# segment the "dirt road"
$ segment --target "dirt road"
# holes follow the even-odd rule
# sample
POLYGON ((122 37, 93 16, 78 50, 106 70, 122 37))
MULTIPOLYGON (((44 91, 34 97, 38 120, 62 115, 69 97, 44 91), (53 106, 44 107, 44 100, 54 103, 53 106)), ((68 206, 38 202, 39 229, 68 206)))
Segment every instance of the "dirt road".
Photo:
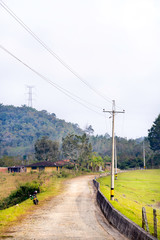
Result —
POLYGON ((12 228, 8 233, 8 237, 4 239, 27 240, 50 240, 54 239, 59 240, 80 240, 84 239, 97 240, 105 240, 103 239, 112 240, 123 240, 127 238, 125 238, 108 224, 101 213, 99 209, 96 205, 95 196, 91 182, 92 176, 85 176, 81 177, 75 178, 66 182, 66 189, 64 193, 55 198, 54 198, 37 211, 36 211, 30 216, 23 220, 21 224, 12 228))

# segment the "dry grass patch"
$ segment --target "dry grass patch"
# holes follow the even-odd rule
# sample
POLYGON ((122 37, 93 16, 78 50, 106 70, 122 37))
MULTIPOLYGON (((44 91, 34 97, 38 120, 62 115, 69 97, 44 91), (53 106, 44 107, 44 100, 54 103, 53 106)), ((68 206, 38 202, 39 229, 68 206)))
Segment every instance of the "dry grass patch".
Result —
MULTIPOLYGON (((41 187, 42 187, 43 191, 37 195, 37 196, 39 200, 39 205, 33 205, 33 202, 29 199, 21 203, 9 208, 0 211, 1 212, 0 217, 0 226, 1 238, 3 235, 3 233, 7 231, 11 225, 14 225, 18 223, 22 220, 24 219, 24 217, 30 214, 33 214, 34 210, 38 209, 36 208, 41 208, 45 202, 49 200, 63 191, 64 185, 63 187, 64 178, 58 178, 54 175, 50 174, 41 174, 41 176, 38 176, 38 174, 36 174, 38 179, 39 178, 42 182, 42 178, 44 181, 41 187)), ((31 178, 34 179, 36 178, 31 178)))
POLYGON ((9 196, 12 191, 17 189, 18 186, 22 184, 27 182, 31 182, 38 179, 38 174, 36 173, 32 174, 28 173, 0 173, 0 199, 4 198, 8 196, 9 196))

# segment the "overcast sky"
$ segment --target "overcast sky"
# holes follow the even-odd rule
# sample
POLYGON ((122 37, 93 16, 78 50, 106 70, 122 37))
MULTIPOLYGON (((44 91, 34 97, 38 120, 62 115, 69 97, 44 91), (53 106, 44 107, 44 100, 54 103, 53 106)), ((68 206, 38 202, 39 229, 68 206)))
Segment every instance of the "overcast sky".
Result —
POLYGON ((152 127, 153 122, 160 112, 160 46, 160 1, 156 0, 68 0, 2 0, 37 36, 75 72, 80 75, 80 79, 67 69, 54 57, 41 46, 35 39, 0 6, 0 44, 17 57, 49 80, 72 93, 70 98, 43 79, 27 68, 0 48, 0 103, 7 105, 11 105, 20 106, 28 103, 28 88, 25 86, 34 86, 33 90, 33 107, 40 111, 44 109, 51 113, 55 113, 58 118, 63 119, 68 122, 77 123, 82 129, 91 124, 96 134, 104 134, 107 132, 111 135, 112 120, 109 114, 104 114, 103 109, 112 110, 112 100, 116 101, 116 110, 119 111, 125 110, 125 114, 117 113, 115 121, 116 128, 115 132, 119 137, 136 138, 148 135, 148 129, 152 127), (74 100, 76 94, 79 98, 75 99, 84 105, 82 105, 74 100), (81 98, 86 102, 82 103, 81 98))

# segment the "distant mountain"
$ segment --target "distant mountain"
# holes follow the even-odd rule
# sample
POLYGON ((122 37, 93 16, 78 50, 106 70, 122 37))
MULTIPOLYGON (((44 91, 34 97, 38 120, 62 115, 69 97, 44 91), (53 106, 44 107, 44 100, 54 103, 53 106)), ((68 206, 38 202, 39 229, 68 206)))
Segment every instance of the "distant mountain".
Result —
POLYGON ((142 143, 144 141, 145 137, 139 137, 141 138, 137 138, 136 141, 138 143, 142 143))
MULTIPOLYGON (((33 158, 34 150, 34 146, 35 142, 43 136, 48 136, 51 140, 55 140, 62 144, 62 138, 71 133, 78 135, 82 135, 85 133, 77 124, 69 123, 64 120, 58 119, 55 113, 48 113, 46 110, 38 111, 36 109, 25 106, 17 107, 11 105, 7 106, 0 104, 0 158, 4 156, 17 156, 21 159, 26 155, 33 158)), ((156 159, 153 163, 151 156, 154 154, 150 149, 149 144, 147 138, 131 139, 128 140, 124 138, 116 137, 117 149, 118 166, 122 168, 133 167, 139 166, 143 167, 143 141, 145 141, 146 157, 146 163, 153 166, 157 161, 156 159)), ((112 141, 111 137, 107 134, 103 135, 88 135, 93 148, 93 152, 96 152, 103 157, 106 161, 110 161, 112 153, 112 141)))
POLYGON ((78 124, 68 123, 64 120, 58 119, 54 113, 49 114, 46 110, 38 111, 33 108, 25 106, 20 107, 16 107, 11 105, 9 106, 5 106, 2 104, 0 104, 0 147, 1 145, 0 152, 0 156, 6 155, 15 156, 19 155, 23 155, 33 153, 34 149, 34 145, 35 141, 43 136, 49 136, 50 139, 58 141, 61 143, 63 137, 64 137, 69 133, 73 133, 81 136, 85 132, 79 128, 78 124))

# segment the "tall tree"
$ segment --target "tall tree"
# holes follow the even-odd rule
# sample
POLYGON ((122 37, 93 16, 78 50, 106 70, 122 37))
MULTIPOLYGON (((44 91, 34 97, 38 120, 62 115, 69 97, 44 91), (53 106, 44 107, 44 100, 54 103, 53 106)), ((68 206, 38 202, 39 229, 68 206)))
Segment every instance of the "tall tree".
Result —
POLYGON ((84 163, 88 161, 91 157, 92 150, 92 146, 90 142, 89 144, 89 139, 85 133, 81 136, 76 136, 78 140, 79 157, 79 159, 78 159, 80 163, 84 163))
POLYGON ((153 151, 157 151, 160 152, 160 113, 159 115, 154 122, 151 128, 152 129, 147 130, 149 131, 148 135, 148 139, 150 143, 150 146, 153 151))
POLYGON ((59 150, 59 143, 55 141, 50 140, 47 136, 45 136, 40 139, 36 141, 35 146, 35 156, 38 161, 53 161, 53 162, 58 160, 59 158, 60 153, 59 150))
POLYGON ((68 134, 66 137, 62 138, 62 153, 63 157, 68 158, 71 160, 75 161, 76 159, 77 161, 78 155, 78 142, 76 136, 73 134, 68 134))
POLYGON ((85 132, 90 135, 94 133, 94 130, 90 124, 89 126, 87 125, 85 129, 85 132))
POLYGON ((92 149, 92 147, 86 134, 84 134, 81 136, 76 135, 72 134, 68 134, 65 138, 62 139, 62 150, 63 156, 71 159, 72 160, 77 161, 81 164, 83 162, 88 161, 91 155, 92 149))
POLYGON ((104 166, 104 162, 101 156, 100 156, 96 153, 94 152, 92 155, 91 159, 91 163, 92 171, 99 171, 100 166, 104 166))

